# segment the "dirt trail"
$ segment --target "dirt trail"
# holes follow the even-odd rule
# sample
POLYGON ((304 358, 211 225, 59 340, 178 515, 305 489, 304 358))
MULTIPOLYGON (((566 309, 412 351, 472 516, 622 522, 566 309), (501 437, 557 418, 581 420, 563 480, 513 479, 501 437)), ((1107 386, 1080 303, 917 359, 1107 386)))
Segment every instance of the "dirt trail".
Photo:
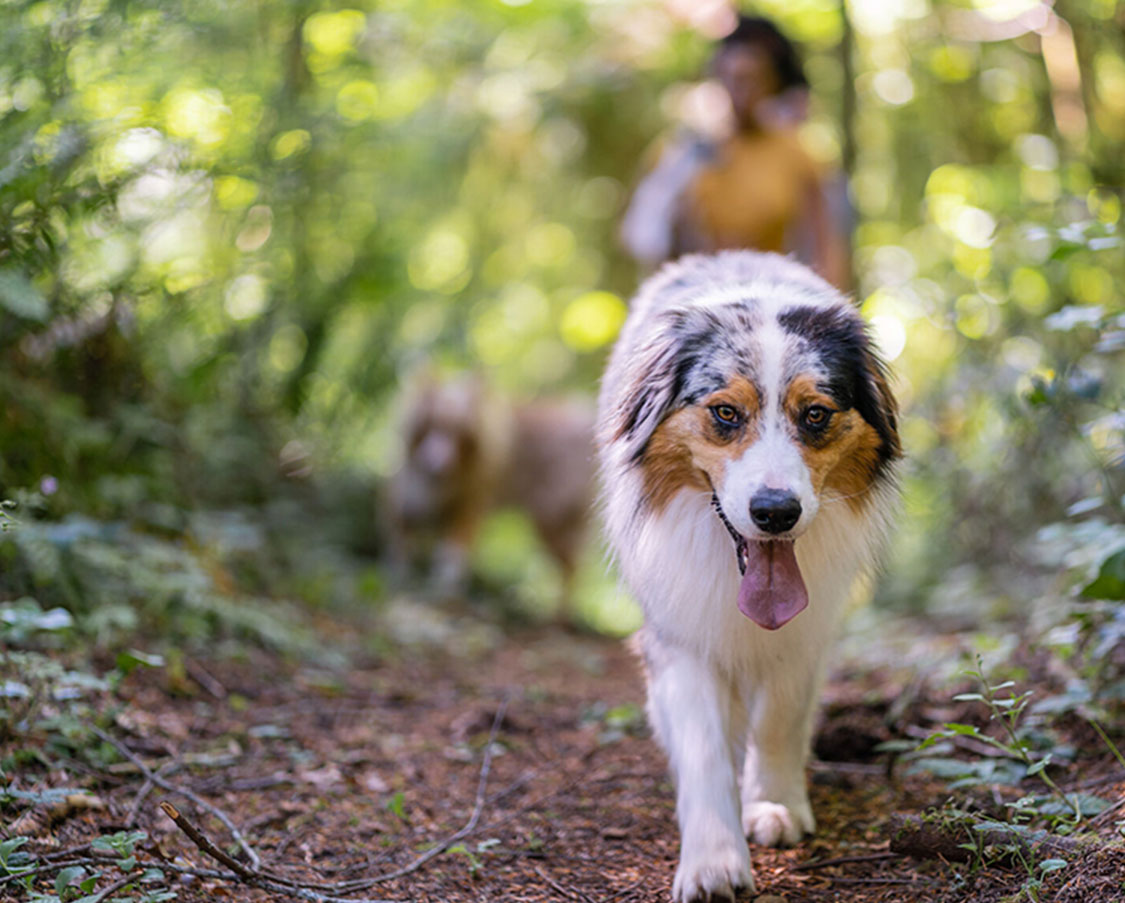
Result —
MULTIPOLYGON (((322 884, 319 895, 405 901, 667 901, 678 850, 672 793, 663 758, 643 724, 641 675, 622 642, 539 629, 504 638, 498 646, 459 655, 400 650, 342 675, 260 655, 242 663, 191 662, 194 678, 170 688, 163 671, 137 671, 124 687, 131 705, 116 727, 116 737, 173 785, 191 790, 230 816, 260 857, 264 869, 292 881, 322 884), (339 882, 387 875, 401 869, 472 822, 477 821, 453 846, 403 876, 357 891, 339 882)), ((852 761, 815 761, 811 770, 812 797, 820 828, 816 838, 787 851, 752 849, 759 892, 767 900, 861 901, 988 900, 1019 889, 1009 874, 965 876, 968 883, 951 884, 951 873, 940 863, 920 864, 887 854, 880 828, 892 810, 914 811, 943 800, 941 785, 893 776, 869 748, 884 737, 880 713, 897 690, 868 677, 831 685, 817 747, 822 757, 843 754, 852 761)), ((124 827, 136 807, 136 823, 157 842, 142 855, 218 869, 157 806, 168 799, 224 850, 245 861, 221 823, 184 797, 155 788, 141 795, 141 775, 127 765, 110 777, 117 785, 99 790, 109 807, 74 817, 56 828, 54 839, 63 847, 87 840, 98 830, 124 827)), ((281 894, 196 876, 175 886, 182 901, 283 899, 281 894)))

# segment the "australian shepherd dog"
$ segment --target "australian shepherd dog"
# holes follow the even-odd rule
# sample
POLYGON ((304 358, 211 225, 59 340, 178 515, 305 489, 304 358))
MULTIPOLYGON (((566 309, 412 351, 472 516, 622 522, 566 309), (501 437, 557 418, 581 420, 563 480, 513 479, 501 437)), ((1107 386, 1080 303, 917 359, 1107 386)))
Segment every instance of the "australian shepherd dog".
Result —
POLYGON ((804 777, 815 705, 824 674, 826 650, 854 582, 875 563, 895 500, 894 466, 900 455, 895 400, 865 324, 848 300, 804 266, 778 255, 736 251, 689 257, 668 265, 641 287, 607 367, 600 393, 598 435, 606 526, 611 548, 646 617, 638 639, 647 677, 648 713, 655 735, 668 754, 676 786, 681 852, 672 892, 678 902, 730 895, 753 886, 747 838, 764 845, 792 844, 815 829, 804 777))

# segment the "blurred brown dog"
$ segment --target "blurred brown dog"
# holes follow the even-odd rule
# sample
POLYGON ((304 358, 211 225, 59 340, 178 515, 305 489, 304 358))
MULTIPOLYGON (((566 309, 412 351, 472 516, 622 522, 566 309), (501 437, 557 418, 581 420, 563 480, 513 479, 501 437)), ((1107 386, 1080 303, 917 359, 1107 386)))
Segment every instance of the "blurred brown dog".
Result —
POLYGON ((425 376, 414 390, 407 392, 401 432, 405 459, 391 486, 392 527, 398 565, 408 570, 423 561, 438 592, 446 595, 463 593, 467 585, 469 552, 482 520, 490 511, 509 506, 521 509, 530 517, 545 547, 557 563, 563 582, 561 617, 571 620, 571 586, 588 523, 594 477, 592 408, 562 399, 513 404, 487 391, 481 379, 471 375, 445 380, 425 376))

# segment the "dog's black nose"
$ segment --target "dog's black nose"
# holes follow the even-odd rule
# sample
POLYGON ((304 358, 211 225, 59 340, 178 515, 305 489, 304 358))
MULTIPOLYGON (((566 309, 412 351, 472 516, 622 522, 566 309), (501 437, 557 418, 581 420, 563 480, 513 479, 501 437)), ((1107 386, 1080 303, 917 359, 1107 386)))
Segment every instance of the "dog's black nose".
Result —
POLYGON ((787 531, 795 525, 801 516, 802 508, 799 499, 789 491, 774 489, 764 489, 753 496, 750 502, 750 515, 755 525, 768 533, 777 534, 787 531))

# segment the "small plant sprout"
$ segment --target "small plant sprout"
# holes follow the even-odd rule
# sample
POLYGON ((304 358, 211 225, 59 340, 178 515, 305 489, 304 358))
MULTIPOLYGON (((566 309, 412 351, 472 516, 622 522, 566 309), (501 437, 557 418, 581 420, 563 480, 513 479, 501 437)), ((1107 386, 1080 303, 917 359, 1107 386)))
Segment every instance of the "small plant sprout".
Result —
MULTIPOLYGON (((1033 695, 1031 691, 1016 694, 1014 681, 991 684, 984 673, 983 664, 978 656, 976 669, 965 672, 979 684, 979 691, 959 694, 953 697, 954 701, 980 703, 988 709, 990 720, 1001 725, 1003 735, 997 739, 974 725, 959 723, 947 723, 928 737, 917 748, 918 752, 932 747, 943 740, 966 737, 992 747, 1014 762, 1022 766, 1021 778, 1037 777, 1058 802, 1039 808, 1039 815, 1055 816, 1072 829, 1088 813, 1082 797, 1077 794, 1066 794, 1046 771, 1052 760, 1052 753, 1037 756, 1027 739, 1021 732, 1021 719, 1033 695)), ((1039 801, 1034 797, 1025 797, 1014 805, 1021 812, 1037 805, 1039 801)))

